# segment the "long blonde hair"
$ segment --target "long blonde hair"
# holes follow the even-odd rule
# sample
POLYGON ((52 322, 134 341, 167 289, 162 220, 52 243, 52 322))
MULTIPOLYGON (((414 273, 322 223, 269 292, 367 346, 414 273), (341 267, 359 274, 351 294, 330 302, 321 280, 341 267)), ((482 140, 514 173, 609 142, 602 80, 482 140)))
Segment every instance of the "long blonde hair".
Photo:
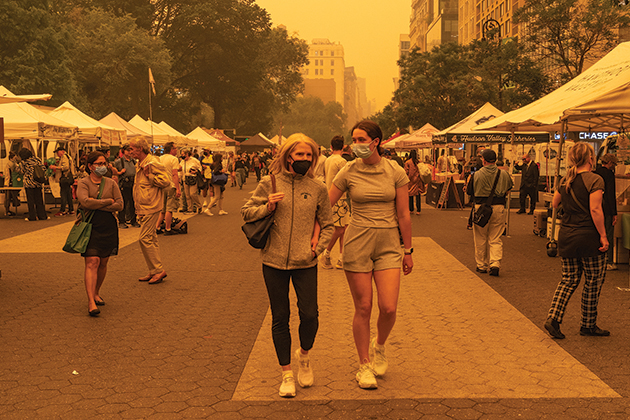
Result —
POLYGON ((299 144, 307 144, 312 150, 312 160, 311 165, 306 175, 314 179, 314 173, 319 157, 319 146, 309 137, 301 133, 297 133, 288 137, 288 138, 281 146, 276 156, 270 164, 269 167, 270 172, 274 174, 289 173, 288 168, 288 159, 290 155, 297 146, 299 144))
POLYGON ((566 191, 570 193, 570 188, 571 184, 575 179, 577 175, 577 168, 589 164, 593 165, 594 151, 593 147, 589 144, 584 142, 578 142, 568 151, 568 156, 570 167, 567 172, 567 176, 565 177, 566 187, 566 191))

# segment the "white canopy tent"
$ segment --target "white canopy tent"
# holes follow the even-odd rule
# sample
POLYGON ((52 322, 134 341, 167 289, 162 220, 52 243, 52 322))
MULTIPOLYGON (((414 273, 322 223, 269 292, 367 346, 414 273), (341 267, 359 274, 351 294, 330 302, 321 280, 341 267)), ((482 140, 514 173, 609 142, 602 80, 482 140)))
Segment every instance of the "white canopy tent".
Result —
POLYGON ((173 140, 176 144, 181 145, 193 147, 197 145, 197 140, 190 138, 179 132, 163 121, 158 124, 158 126, 168 133, 173 137, 177 138, 177 140, 173 140))
POLYGON ((155 123, 151 124, 143 119, 139 115, 135 115, 128 123, 138 128, 147 133, 148 133, 148 137, 152 139, 153 145, 163 145, 170 141, 177 141, 174 139, 170 139, 170 135, 155 123))
POLYGON ((59 119, 75 125, 79 128, 79 132, 78 136, 80 141, 103 142, 110 145, 126 143, 126 132, 100 122, 90 117, 82 112, 70 103, 66 101, 62 105, 51 111, 47 114, 59 119))
POLYGON ((409 149, 428 148, 432 147, 432 141, 433 135, 440 131, 429 123, 426 123, 423 127, 413 132, 405 139, 396 141, 398 148, 405 149, 409 149))
POLYGON ((51 94, 29 95, 15 95, 3 86, 0 85, 0 104, 8 103, 23 102, 30 102, 44 100, 49 100, 52 96, 51 94))
POLYGON ((213 151, 224 151, 226 146, 225 142, 217 139, 212 136, 205 131, 201 127, 197 127, 186 136, 190 139, 194 139, 198 142, 198 146, 209 149, 213 151))
POLYGON ((6 139, 68 139, 75 138, 78 130, 77 126, 46 114, 40 111, 29 104, 22 102, 0 104, 0 115, 4 120, 4 135, 6 139))
POLYGON ((564 131, 623 131, 630 114, 630 41, 619 45, 604 57, 577 77, 544 97, 528 105, 500 116, 493 120, 479 125, 475 130, 488 130, 495 129, 511 131, 538 130, 561 131, 565 123, 564 131))
POLYGON ((381 145, 384 148, 390 149, 394 149, 398 147, 398 143, 407 139, 412 135, 409 134, 404 134, 386 142, 381 145))
POLYGON ((100 122, 121 130, 125 130, 127 138, 131 138, 141 136, 150 137, 150 134, 145 132, 139 128, 129 123, 115 113, 116 112, 112 112, 100 120, 100 122))

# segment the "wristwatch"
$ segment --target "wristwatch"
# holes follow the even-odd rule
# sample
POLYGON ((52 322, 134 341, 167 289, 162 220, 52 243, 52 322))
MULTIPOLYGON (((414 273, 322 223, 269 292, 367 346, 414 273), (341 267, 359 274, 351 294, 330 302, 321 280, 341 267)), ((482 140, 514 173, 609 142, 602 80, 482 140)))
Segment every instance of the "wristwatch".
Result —
POLYGON ((412 248, 406 249, 404 249, 404 254, 409 255, 413 253, 414 249, 413 246, 412 248))

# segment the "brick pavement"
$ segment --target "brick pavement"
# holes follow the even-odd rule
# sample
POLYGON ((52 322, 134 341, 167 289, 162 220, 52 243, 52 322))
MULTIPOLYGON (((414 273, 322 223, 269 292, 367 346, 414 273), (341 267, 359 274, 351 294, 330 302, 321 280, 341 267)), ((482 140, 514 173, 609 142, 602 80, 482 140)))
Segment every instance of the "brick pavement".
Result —
MULTIPOLYGON (((87 317, 80 257, 56 252, 33 252, 53 237, 46 231, 25 238, 32 248, 28 253, 16 252, 15 242, 0 242, 0 419, 142 418, 159 419, 200 418, 236 419, 245 418, 293 419, 304 418, 350 419, 377 418, 405 419, 630 418, 629 390, 627 294, 615 293, 614 286, 628 284, 627 270, 609 274, 602 296, 602 319, 614 334, 606 341, 577 336, 574 329, 579 298, 574 297, 563 329, 569 338, 560 343, 547 338, 540 326, 551 292, 558 280, 557 267, 542 268, 549 260, 538 252, 542 239, 532 238, 530 225, 515 223, 506 244, 506 264, 497 280, 473 274, 471 239, 461 225, 464 213, 424 208, 422 216, 414 217, 414 239, 431 259, 417 252, 415 274, 403 281, 399 318, 389 346, 391 368, 374 392, 359 391, 352 377, 356 364, 349 323, 352 307, 343 275, 337 270, 321 272, 322 323, 315 350, 316 385, 291 401, 277 399, 278 369, 269 338, 268 304, 256 251, 247 247, 242 236, 238 211, 249 191, 228 189, 226 201, 227 216, 189 218, 190 234, 160 239, 169 276, 162 285, 148 286, 135 280, 147 270, 136 243, 130 242, 111 262, 103 293, 106 304, 99 319, 87 317), (255 380, 263 380, 257 393, 242 391, 255 380), (531 264, 527 282, 518 269, 531 264), (256 362, 265 375, 255 372, 256 362)), ((48 224, 0 220, 1 227, 22 234, 66 223, 62 221, 48 224)))

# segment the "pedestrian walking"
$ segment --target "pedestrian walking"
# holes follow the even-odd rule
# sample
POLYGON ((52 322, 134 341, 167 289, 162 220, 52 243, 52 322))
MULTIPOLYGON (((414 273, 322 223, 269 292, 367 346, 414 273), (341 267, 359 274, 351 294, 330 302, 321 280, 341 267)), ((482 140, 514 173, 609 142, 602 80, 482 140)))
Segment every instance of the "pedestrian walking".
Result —
POLYGON ((133 190, 135 175, 135 168, 136 162, 131 156, 131 148, 128 143, 121 147, 122 156, 114 161, 113 167, 118 171, 118 183, 124 202, 124 209, 118 213, 118 217, 119 227, 124 229, 128 228, 128 224, 137 227, 141 226, 137 222, 136 218, 135 205, 133 199, 133 190))
MULTIPOLYGON (((330 257, 330 253, 338 239, 339 243, 339 250, 340 256, 335 266, 338 269, 343 269, 343 239, 346 228, 350 221, 351 215, 350 205, 349 205, 346 193, 332 207, 334 230, 332 237, 326 249, 322 255, 322 267, 326 269, 332 269, 333 265, 330 257)), ((326 159, 324 172, 326 180, 326 185, 329 190, 332 187, 334 178, 338 173, 346 164, 347 160, 342 157, 344 142, 343 136, 337 135, 331 141, 331 146, 332 154, 326 159)))
POLYGON ((211 209, 215 204, 218 205, 218 215, 225 215, 229 214, 223 209, 223 203, 225 187, 227 180, 227 175, 222 162, 222 155, 218 153, 214 155, 214 161, 210 168, 212 176, 211 180, 215 180, 212 184, 213 193, 213 197, 204 213, 209 216, 213 216, 211 209))
POLYGON ((100 291, 107 273, 107 265, 110 256, 118 254, 119 238, 116 218, 113 213, 123 211, 123 198, 117 183, 110 178, 105 177, 108 167, 108 163, 104 154, 95 150, 89 154, 87 158, 86 170, 89 175, 78 182, 77 193, 80 209, 84 210, 83 214, 86 218, 92 211, 91 221, 92 227, 90 238, 85 252, 81 254, 85 260, 85 269, 84 278, 88 301, 88 312, 90 316, 96 316, 101 313, 98 307, 106 304, 100 295, 100 291))
POLYGON ((478 211, 482 204, 487 204, 490 197, 492 196, 490 204, 492 208, 492 213, 486 225, 482 227, 469 221, 472 225, 475 250, 476 271, 480 273, 488 273, 492 276, 499 276, 503 251, 503 245, 501 237, 505 229, 505 222, 507 214, 506 205, 509 193, 513 186, 513 181, 508 173, 499 169, 496 164, 497 157, 496 152, 490 149, 483 149, 481 156, 483 167, 471 175, 466 190, 467 194, 474 197, 474 202, 471 216, 478 211))
POLYGON ((18 155, 22 161, 21 165, 21 171, 24 175, 23 179, 23 183, 27 199, 28 215, 27 221, 45 220, 49 219, 46 212, 43 197, 43 184, 33 178, 35 167, 39 165, 43 169, 42 161, 33 154, 28 148, 23 148, 18 151, 18 155))
POLYGON ((415 207, 417 216, 421 213, 421 194, 424 192, 425 188, 424 182, 422 181, 418 167, 419 161, 417 156, 417 152, 414 148, 409 154, 409 159, 405 162, 404 167, 406 174, 410 181, 408 185, 409 205, 409 210, 412 214, 414 210, 414 200, 415 202, 415 207))
POLYGON ((156 224, 156 228, 158 233, 162 233, 166 236, 178 234, 172 230, 173 212, 177 211, 179 207, 179 198, 182 196, 181 191, 179 175, 180 167, 177 157, 177 148, 174 142, 167 142, 164 147, 164 153, 159 158, 167 173, 170 174, 171 185, 164 189, 164 205, 156 224), (163 220, 164 222, 164 231, 160 232, 160 227, 163 220))
POLYGON ((538 165, 531 158, 530 154, 528 153, 523 155, 521 165, 515 164, 514 167, 522 172, 521 182, 519 190, 519 195, 520 209, 515 213, 520 214, 524 214, 526 211, 526 201, 528 196, 530 200, 530 210, 528 214, 532 215, 536 206, 538 192, 539 170, 538 165))
POLYGON ((606 272, 606 254, 609 244, 606 234, 602 202, 605 184, 601 176, 591 172, 595 157, 593 148, 588 143, 578 142, 569 150, 568 155, 570 167, 566 175, 561 181, 553 196, 553 207, 558 208, 561 204, 564 211, 558 237, 558 250, 562 263, 562 278, 555 291, 544 327, 553 338, 561 339, 566 338, 560 329, 567 304, 578 286, 584 273, 585 283, 582 294, 580 336, 609 336, 610 332, 597 327, 598 303, 606 272))
POLYGON ((405 275, 411 273, 413 266, 411 228, 408 198, 408 179, 403 168, 394 161, 381 157, 382 130, 373 121, 361 121, 352 128, 353 150, 358 158, 347 163, 338 173, 329 192, 330 203, 334 205, 346 191, 351 199, 352 217, 344 237, 344 255, 343 266, 353 299, 355 310, 353 324, 353 332, 360 363, 356 379, 360 388, 377 388, 376 376, 385 375, 388 365, 385 349, 385 344, 395 324, 399 292, 401 267, 405 275), (370 322, 373 298, 372 278, 376 286, 379 310, 376 336, 370 341, 370 322), (401 246, 401 236, 405 247, 401 246))
POLYGON ((325 248, 331 237, 333 229, 330 206, 325 185, 314 179, 314 172, 320 150, 313 140, 302 134, 294 134, 284 142, 270 167, 271 175, 262 178, 252 196, 240 211, 245 222, 258 220, 275 213, 267 244, 261 252, 263 267, 263 275, 269 297, 272 314, 272 335, 277 357, 282 371, 282 380, 278 394, 283 397, 292 397, 296 395, 295 382, 291 368, 291 336, 289 326, 290 311, 289 290, 292 281, 297 298, 300 322, 299 330, 300 348, 296 350, 295 357, 299 364, 297 379, 301 387, 310 387, 314 381, 309 352, 313 346, 318 328, 317 271, 317 257, 325 248), (275 193, 272 186, 275 181, 275 193))
POLYGON ((162 210, 164 197, 163 189, 171 186, 171 178, 159 159, 151 154, 149 145, 146 139, 141 136, 130 140, 132 155, 137 160, 136 173, 134 184, 134 200, 136 208, 137 219, 141 225, 140 229, 139 242, 141 249, 149 270, 149 274, 138 279, 140 281, 147 281, 151 284, 161 283, 167 276, 162 263, 156 230, 157 221, 162 210))
POLYGON ((617 270, 617 266, 614 263, 614 247, 613 243, 614 237, 614 227, 618 221, 617 214, 617 200, 616 189, 615 168, 617 164, 617 157, 610 152, 601 157, 601 165, 596 168, 595 173, 601 176, 604 181, 605 187, 603 195, 602 207, 604 214, 604 222, 609 245, 607 253, 607 271, 617 270))

